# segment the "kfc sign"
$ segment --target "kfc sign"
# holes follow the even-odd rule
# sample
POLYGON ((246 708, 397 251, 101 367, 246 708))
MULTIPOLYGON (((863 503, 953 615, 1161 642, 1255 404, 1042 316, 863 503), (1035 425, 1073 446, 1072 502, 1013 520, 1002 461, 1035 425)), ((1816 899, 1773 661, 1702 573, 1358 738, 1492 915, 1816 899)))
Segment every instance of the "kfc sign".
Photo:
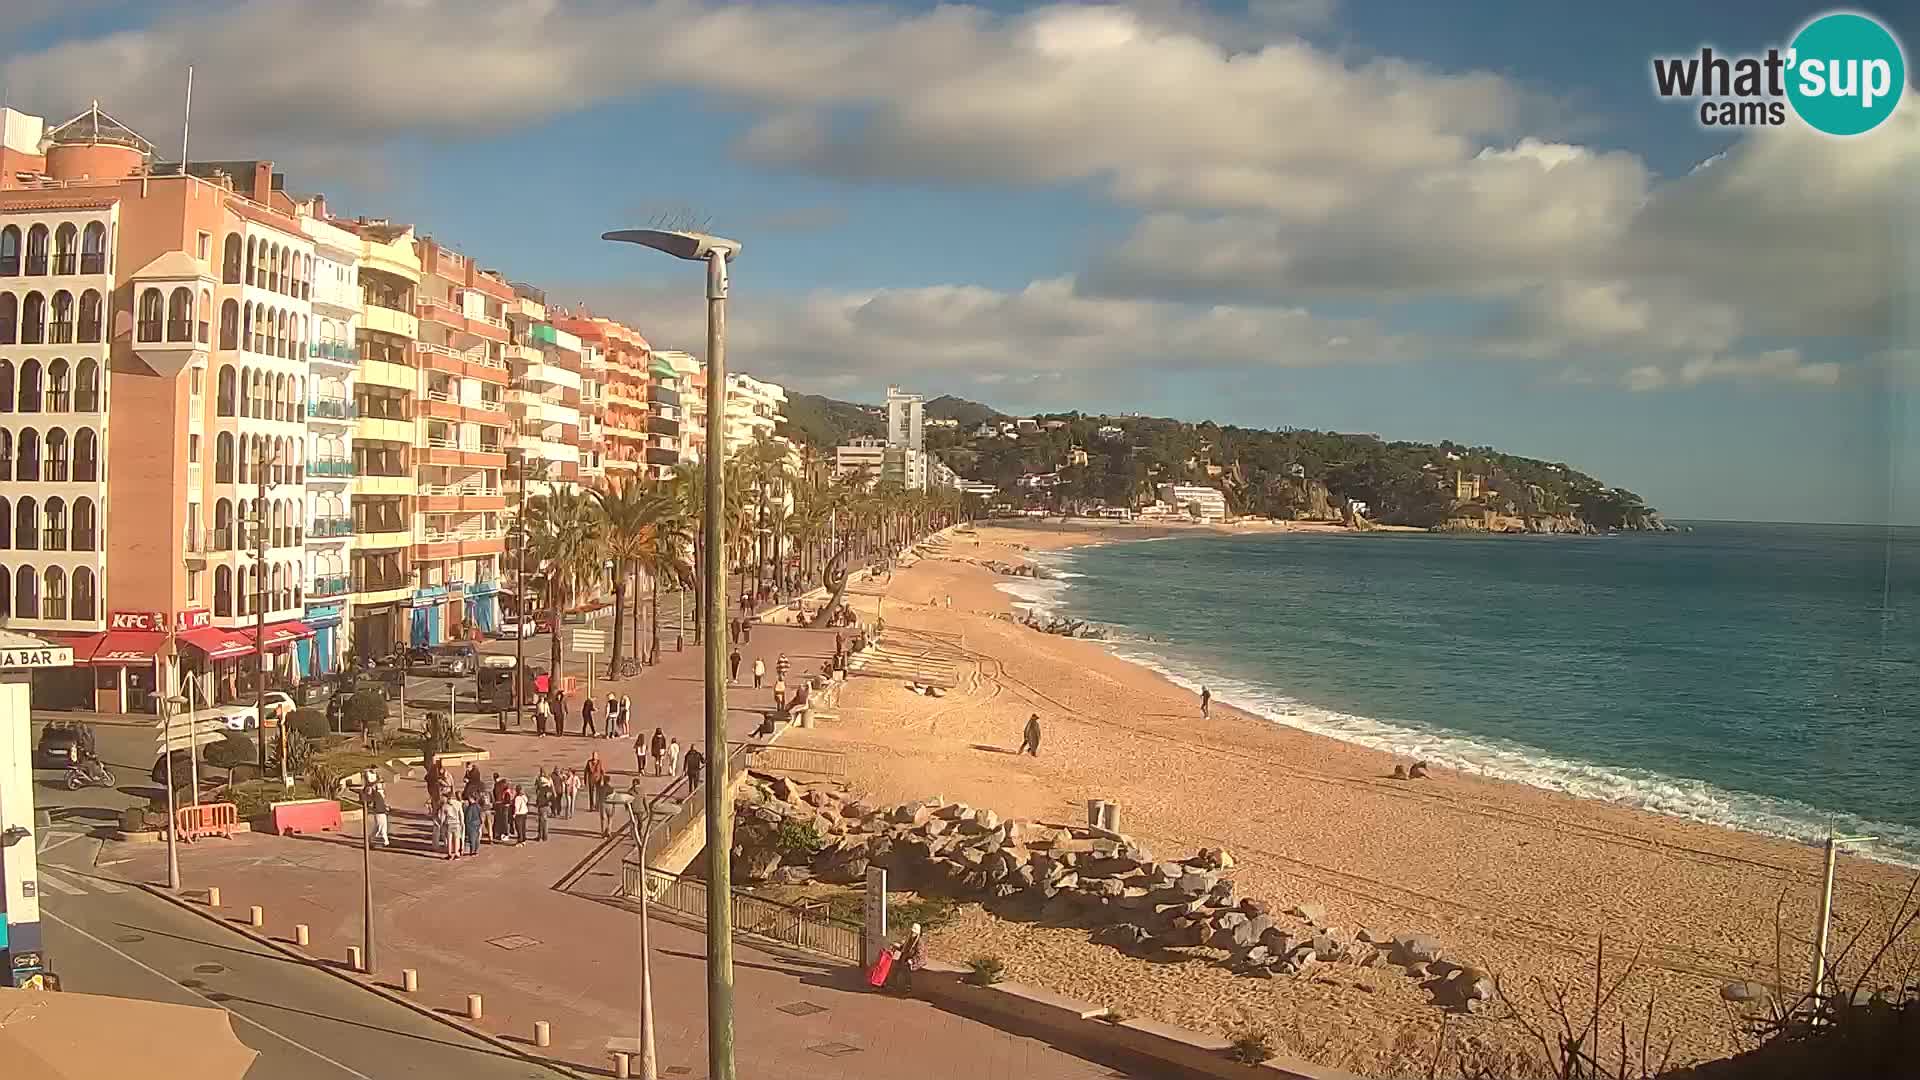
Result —
POLYGON ((162 612, 120 612, 110 612, 108 623, 109 630, 160 631, 166 627, 166 615, 162 612))
POLYGON ((176 629, 182 631, 193 630, 211 626, 211 614, 207 609, 189 609, 177 613, 176 624, 176 629))

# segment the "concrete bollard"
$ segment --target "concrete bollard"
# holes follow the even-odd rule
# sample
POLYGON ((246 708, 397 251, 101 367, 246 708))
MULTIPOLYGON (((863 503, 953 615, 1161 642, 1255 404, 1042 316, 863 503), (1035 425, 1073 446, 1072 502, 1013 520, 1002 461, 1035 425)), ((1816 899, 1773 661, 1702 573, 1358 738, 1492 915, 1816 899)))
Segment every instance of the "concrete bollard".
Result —
POLYGON ((542 1048, 550 1047, 550 1027, 548 1021, 535 1021, 534 1026, 534 1046, 542 1048))
POLYGON ((305 947, 310 945, 310 927, 306 924, 296 924, 294 929, 295 933, 295 942, 298 946, 305 947))
POLYGON ((1086 802, 1087 813, 1087 824, 1092 827, 1102 827, 1106 804, 1105 800, 1093 799, 1086 802))
POLYGON ((364 972, 362 949, 358 946, 348 946, 346 951, 348 964, 351 970, 358 972, 364 972))
POLYGON ((1103 803, 1101 826, 1110 832, 1118 833, 1120 829, 1120 812, 1121 808, 1119 802, 1110 801, 1103 803))
POLYGON ((249 925, 255 928, 261 928, 264 924, 264 912, 261 906, 255 905, 250 907, 249 914, 249 925))
POLYGON ((219 887, 216 886, 207 888, 207 903, 209 907, 217 908, 221 906, 221 896, 219 887))
POLYGON ((483 1000, 481 994, 468 994, 466 998, 466 1018, 473 1020, 479 1020, 483 1018, 483 1000))
POLYGON ((613 1054, 614 1060, 614 1074, 617 1080, 631 1080, 631 1055, 624 1052, 616 1052, 613 1054))
POLYGON ((418 992, 418 975, 416 969, 402 969, 402 984, 404 992, 413 993, 418 992))

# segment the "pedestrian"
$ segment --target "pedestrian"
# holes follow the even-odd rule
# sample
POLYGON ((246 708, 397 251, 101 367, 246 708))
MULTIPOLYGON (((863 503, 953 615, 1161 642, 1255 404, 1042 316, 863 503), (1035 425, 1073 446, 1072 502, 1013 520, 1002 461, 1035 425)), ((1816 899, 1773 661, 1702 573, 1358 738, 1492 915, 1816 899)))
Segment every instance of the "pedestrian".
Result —
POLYGON ((636 764, 635 776, 651 775, 648 764, 649 741, 647 735, 643 734, 635 738, 633 746, 636 764))
POLYGON ((618 701, 615 695, 609 691, 607 695, 604 715, 605 737, 610 738, 615 738, 619 736, 618 724, 620 719, 618 701))
POLYGON ((836 630, 834 641, 834 656, 836 660, 835 666, 836 670, 840 665, 839 660, 845 648, 845 640, 843 632, 836 630))
POLYGON ((728 672, 728 684, 732 685, 738 681, 738 676, 743 657, 737 647, 731 651, 728 660, 729 665, 728 672))
POLYGON ((630 696, 623 693, 621 699, 622 732, 625 734, 631 732, 632 714, 632 704, 630 696))
POLYGON ((512 803, 516 838, 516 843, 525 843, 529 838, 528 821, 531 805, 523 787, 515 787, 512 803))
POLYGON ((593 715, 593 702, 590 697, 583 699, 581 708, 582 718, 582 736, 591 737, 595 735, 593 715))
POLYGON ((754 620, 750 617, 742 619, 741 640, 743 644, 750 644, 751 640, 751 629, 754 620))
POLYGON ((605 773, 605 767, 597 751, 591 752, 584 767, 585 781, 589 797, 589 809, 598 808, 600 782, 605 773))
POLYGON ((434 828, 432 846, 432 850, 439 851, 444 850, 446 843, 446 827, 444 815, 444 805, 448 800, 444 795, 436 796, 430 793, 429 798, 429 815, 434 828))
POLYGON ((1203 718, 1208 718, 1210 715, 1210 706, 1212 698, 1210 688, 1203 686, 1200 695, 1200 707, 1203 718))
POLYGON ((537 701, 535 705, 536 723, 536 736, 545 736, 550 713, 550 704, 543 698, 537 701))
POLYGON ((450 797, 442 800, 436 821, 437 850, 449 861, 458 857, 462 846, 462 833, 463 815, 460 802, 450 797))
POLYGON ((650 748, 654 775, 667 775, 666 770, 665 759, 667 748, 667 738, 662 728, 657 726, 652 736, 650 748))
POLYGON ((900 988, 907 993, 912 993, 912 973, 923 968, 928 960, 924 936, 920 924, 915 923, 910 926, 909 935, 896 947, 896 960, 891 971, 897 975, 900 988))
POLYGON ((389 808, 383 785, 376 780, 369 789, 367 811, 372 815, 370 842, 385 848, 390 846, 389 831, 389 808))
MULTIPOLYGON (((460 812, 464 831, 464 853, 468 856, 475 856, 479 853, 486 814, 485 794, 483 790, 467 801, 460 812)), ((456 825, 455 832, 461 831, 460 826, 456 825)))
POLYGON ((704 779, 705 756, 696 745, 687 751, 685 763, 686 774, 690 779, 691 786, 698 787, 704 779))
POLYGON ((1019 753, 1026 753, 1037 758, 1038 751, 1041 739, 1041 728, 1038 714, 1034 713, 1030 717, 1025 727, 1023 738, 1019 753))
POLYGON ((775 665, 776 675, 782 678, 790 671, 791 662, 783 651, 778 657, 775 665))
POLYGON ((774 688, 774 710, 776 715, 784 715, 786 708, 787 685, 783 674, 776 677, 774 688))
POLYGON ((565 692, 556 688, 552 696, 551 710, 556 735, 564 735, 565 718, 567 714, 565 692))
POLYGON ((512 833, 512 816, 513 796, 512 785, 496 771, 491 794, 491 805, 493 809, 492 832, 496 842, 506 842, 512 833))
POLYGON ((534 787, 533 808, 543 833, 540 839, 545 839, 544 832, 546 820, 550 810, 557 809, 557 787, 552 777, 543 766, 537 774, 534 787))
POLYGON ((612 835, 612 826, 615 807, 609 797, 613 792, 613 784, 610 776, 604 775, 600 779, 597 795, 601 821, 602 836, 606 837, 612 835))
POLYGON ((667 762, 665 774, 670 777, 678 774, 681 754, 681 748, 676 736, 670 740, 667 749, 667 762))
POLYGON ((449 780, 446 774, 444 763, 436 759, 427 770, 426 783, 430 805, 436 806, 440 800, 447 792, 449 780))
POLYGON ((765 674, 765 665, 763 659, 757 658, 754 661, 752 670, 755 690, 762 688, 765 674))

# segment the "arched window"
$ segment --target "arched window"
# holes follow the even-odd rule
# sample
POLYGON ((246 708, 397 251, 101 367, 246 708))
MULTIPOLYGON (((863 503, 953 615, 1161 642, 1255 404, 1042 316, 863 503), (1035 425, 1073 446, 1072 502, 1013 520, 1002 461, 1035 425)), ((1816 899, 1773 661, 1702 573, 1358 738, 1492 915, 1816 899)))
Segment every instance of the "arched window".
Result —
POLYGON ((232 503, 224 497, 217 500, 215 508, 214 527, 215 534, 213 548, 219 551, 230 551, 234 549, 234 544, 232 503))
POLYGON ((67 509, 64 500, 58 497, 49 499, 45 505, 45 527, 42 548, 48 551, 67 551, 67 509))
POLYGON ((81 427, 75 432, 74 443, 73 479, 79 482, 97 482, 99 478, 99 460, 98 437, 92 428, 81 427))
POLYGON ((237 464, 236 473, 236 482, 243 485, 250 482, 249 476, 252 465, 251 443, 248 437, 242 435, 236 447, 237 464))
POLYGON ((52 267, 52 273, 56 275, 70 275, 75 273, 77 268, 77 250, 78 230, 71 222, 60 225, 54 235, 52 267))
POLYGON ((100 365, 92 358, 83 358, 78 365, 76 384, 75 405, 76 411, 87 412, 101 411, 100 383, 100 365))
POLYGON ((282 358, 287 357, 289 337, 287 316, 285 312, 276 312, 274 330, 274 354, 282 358))
POLYGON ((4 429, 0 429, 0 480, 11 480, 13 476, 13 439, 11 431, 4 429))
POLYGON ((31 275, 45 275, 48 271, 50 233, 45 225, 35 224, 27 232, 26 253, 26 274, 31 275))
POLYGON ((16 618, 30 619, 38 617, 38 583, 34 568, 30 566, 21 566, 16 570, 14 580, 14 613, 16 618))
POLYGON ((16 296, 9 292, 0 292, 0 344, 14 344, 17 340, 19 329, 19 302, 16 296))
POLYGON ((73 293, 61 289, 53 295, 51 312, 50 337, 51 342, 61 344, 73 342, 75 327, 75 307, 73 293))
POLYGON ((0 412, 10 413, 15 411, 15 374, 13 362, 6 360, 0 360, 0 412))
POLYGON ((234 467, 234 445, 232 433, 222 432, 216 436, 215 483, 233 483, 234 467))
POLYGON ((42 618, 46 620, 65 620, 67 616, 67 591, 64 571, 57 566, 47 568, 45 579, 45 593, 42 603, 42 618))
POLYGON ((78 313, 78 325, 77 340, 86 343, 101 343, 104 339, 104 306, 102 294, 95 290, 87 290, 81 295, 78 313))
POLYGON ((139 303, 136 335, 139 342, 157 342, 162 340, 163 326, 163 318, 165 303, 160 290, 156 288, 148 288, 142 292, 139 303))
POLYGON ((276 248, 277 275, 276 280, 277 291, 284 295, 290 293, 291 289, 290 258, 291 254, 290 249, 276 248))
POLYGON ((38 546, 38 508, 35 500, 29 496, 24 496, 17 499, 15 506, 15 519, 14 528, 16 549, 24 550, 35 550, 38 546))
POLYGON ((44 459, 42 479, 51 482, 67 482, 69 473, 69 449, 66 432, 61 428, 55 427, 48 431, 45 438, 44 459))
POLYGON ((55 358, 48 367, 45 406, 47 412, 69 412, 72 404, 70 371, 68 361, 63 358, 55 358))
POLYGON ((82 234, 81 245, 81 274, 103 274, 109 272, 110 268, 107 264, 107 232, 103 223, 96 221, 87 224, 82 234))
MULTIPOLYGON (((11 545, 13 520, 9 501, 5 497, 0 497, 0 549, 10 549, 11 545)), ((0 607, 0 614, 4 613, 5 609, 0 607)))
POLYGON ((277 549, 289 546, 285 518, 284 504, 276 500, 271 507, 269 518, 270 537, 269 542, 270 546, 277 549))
POLYGON ((18 399, 18 411, 25 413, 42 411, 42 369, 38 360, 30 358, 22 363, 18 399))
POLYGON ((216 617, 231 616, 233 603, 233 580, 231 568, 223 565, 216 568, 214 579, 214 613, 216 617))
POLYGON ((225 239, 223 253, 222 282, 226 284, 241 284, 242 260, 242 241, 239 233, 230 233, 225 239))
POLYGON ((312 283, 314 279, 314 257, 308 254, 305 258, 305 270, 303 277, 301 296, 304 299, 310 299, 312 283))
POLYGON ((267 277, 266 262, 266 245, 258 242, 257 238, 249 237, 247 254, 248 276, 256 288, 265 288, 267 277))
POLYGON ((73 505, 73 537, 72 550, 89 552, 96 550, 98 525, 94 500, 84 496, 76 499, 73 505))
POLYGON ((98 619, 95 577, 91 568, 83 566, 75 568, 72 577, 72 619, 80 621, 92 621, 98 619))
POLYGON ((241 312, 242 321, 239 347, 245 350, 252 351, 254 347, 255 322, 253 305, 243 304, 241 312))
POLYGON ((264 418, 268 415, 266 411, 266 392, 267 376, 264 370, 255 369, 251 374, 251 389, 250 398, 251 416, 258 418, 264 418))
POLYGON ((222 417, 231 417, 235 415, 235 369, 231 364, 221 366, 217 377, 216 390, 216 415, 222 417))
POLYGON ((231 350, 239 348, 239 306, 236 300, 230 298, 223 302, 221 310, 221 325, 219 343, 221 349, 231 350))
POLYGON ((40 344, 45 342, 46 330, 46 304, 45 297, 37 291, 31 291, 25 295, 21 311, 20 344, 40 344))
POLYGON ((39 464, 40 442, 37 432, 32 428, 26 428, 19 431, 16 456, 15 479, 21 481, 33 481, 39 479, 39 464))
POLYGON ((278 565, 273 568, 272 581, 277 610, 284 610, 290 607, 290 590, 288 584, 288 573, 285 565, 278 565))
POLYGON ((203 288, 199 295, 199 304, 195 312, 196 328, 196 341, 201 344, 209 344, 209 322, 212 316, 213 310, 211 295, 209 291, 203 288))
POLYGON ((167 309, 166 339, 171 342, 187 342, 193 339, 192 314, 193 296, 191 290, 185 287, 178 287, 171 292, 167 309))
POLYGON ((10 276, 19 275, 21 268, 21 233, 17 226, 9 225, 0 229, 0 276, 10 276))

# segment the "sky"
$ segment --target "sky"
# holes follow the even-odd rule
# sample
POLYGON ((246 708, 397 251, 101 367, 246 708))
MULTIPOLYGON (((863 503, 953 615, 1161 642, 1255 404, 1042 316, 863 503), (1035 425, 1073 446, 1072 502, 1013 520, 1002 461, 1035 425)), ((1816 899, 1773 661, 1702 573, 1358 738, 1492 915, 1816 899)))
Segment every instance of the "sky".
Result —
MULTIPOLYGON (((1571 464, 1642 495, 1673 518, 1920 523, 1920 101, 1912 92, 1874 133, 1838 140, 1798 126, 1716 132, 1651 91, 1652 56, 1781 46, 1824 5, 1658 1, 1601 4, 1381 0, 1139 0, 1129 4, 975 5, 575 0, 11 0, 0 33, 0 90, 13 107, 61 120, 94 100, 177 156, 187 67, 194 66, 193 157, 275 159, 294 191, 324 192, 337 212, 402 220, 564 303, 631 320, 656 346, 703 350, 704 305, 698 268, 597 238, 607 228, 690 221, 742 241, 729 309, 729 366, 806 391, 876 401, 888 384, 982 401, 1007 411, 1137 412, 1258 427, 1300 427, 1481 444, 1571 464)), ((1920 7, 1863 5, 1909 45, 1920 42, 1920 7)))

